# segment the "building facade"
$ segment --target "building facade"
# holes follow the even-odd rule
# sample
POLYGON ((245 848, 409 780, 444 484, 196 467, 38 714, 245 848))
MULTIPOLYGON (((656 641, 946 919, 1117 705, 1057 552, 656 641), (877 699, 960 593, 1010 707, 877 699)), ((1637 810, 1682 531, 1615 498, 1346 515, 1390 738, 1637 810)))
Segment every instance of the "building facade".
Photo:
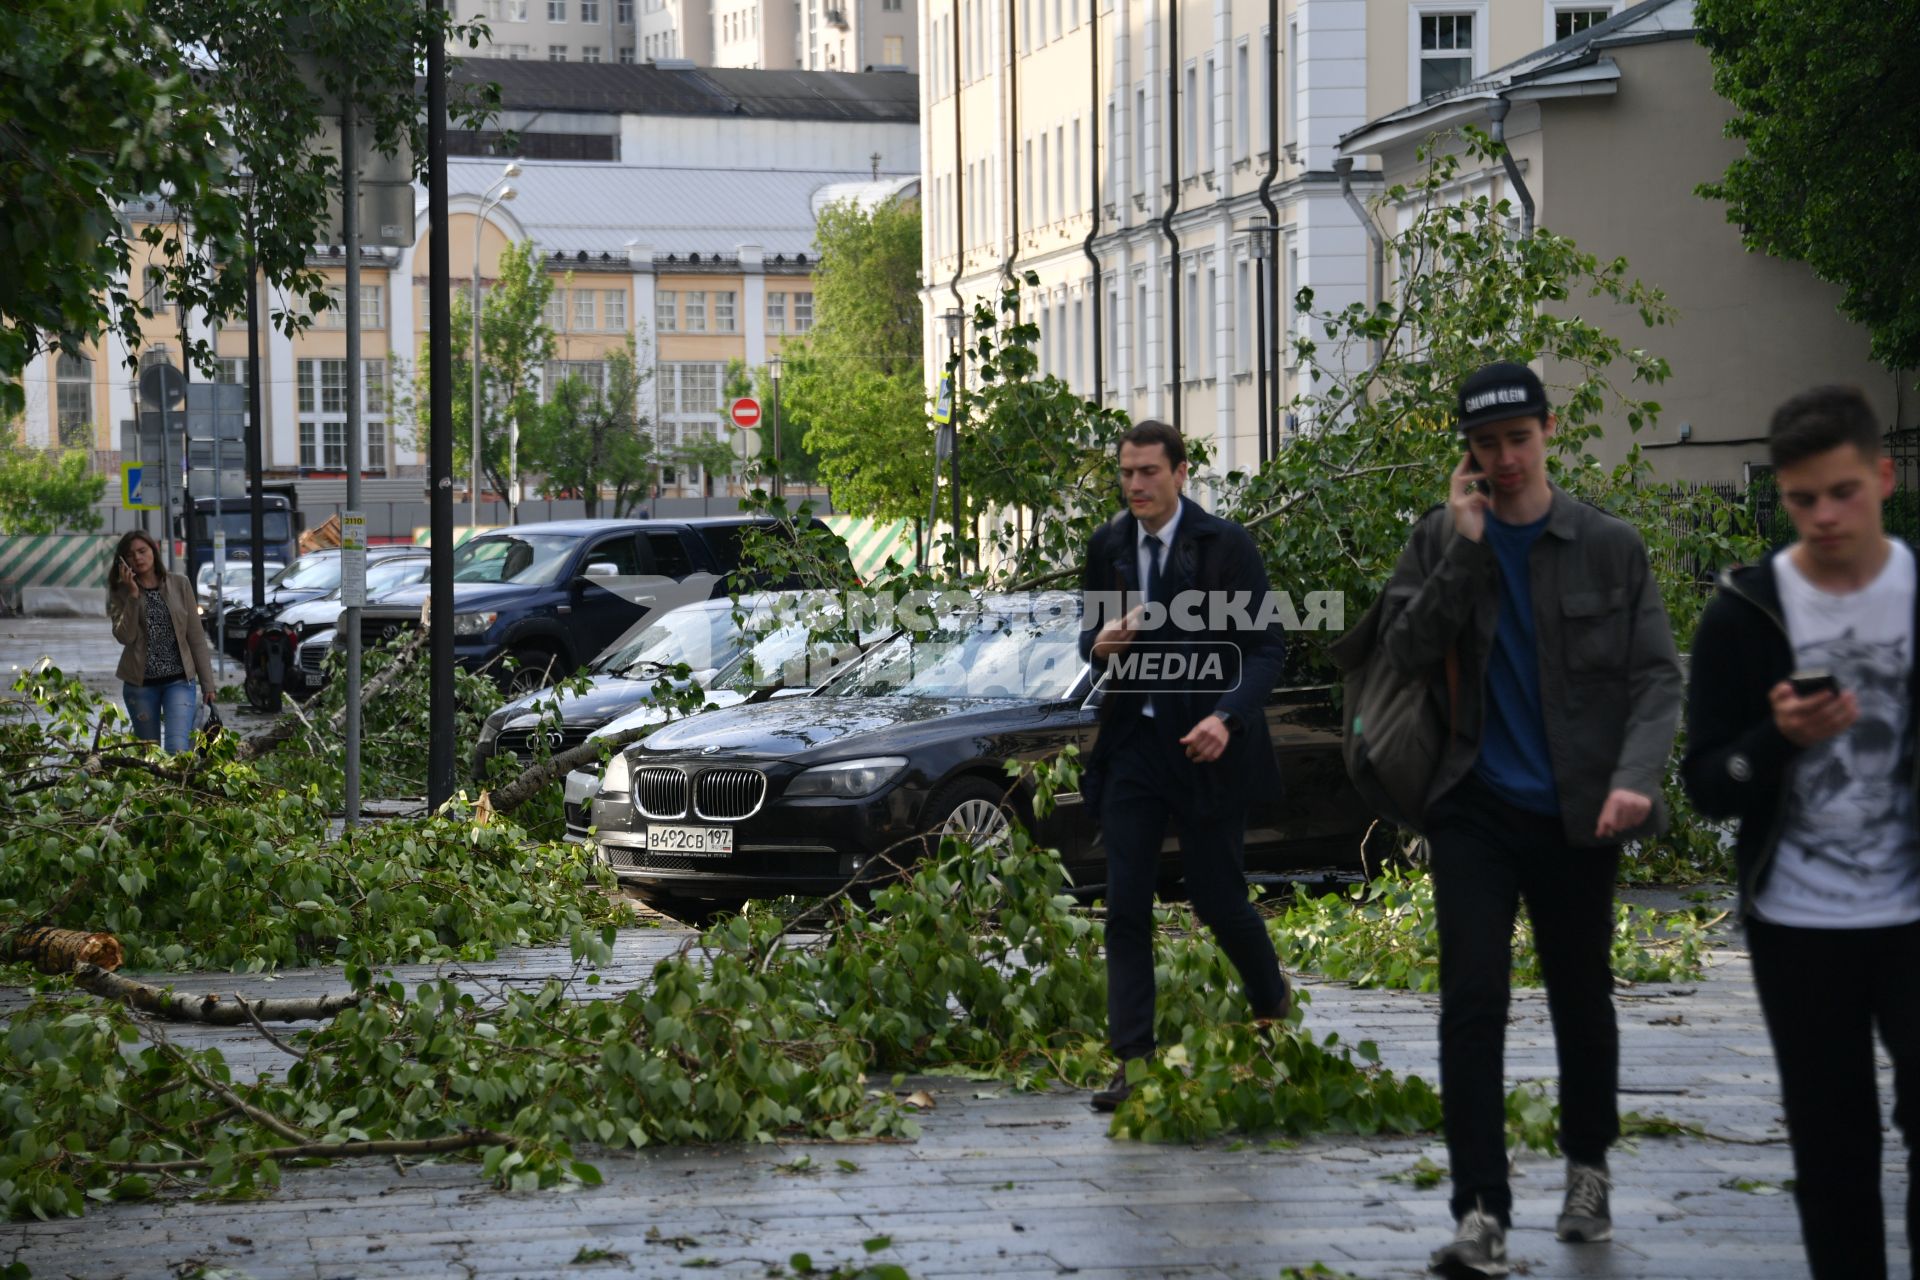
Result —
MULTIPOLYGON (((686 60, 696 65, 771 70, 864 71, 886 66, 918 71, 916 0, 459 0, 457 17, 485 19, 492 36, 477 52, 485 58, 588 63, 626 63, 686 60)), ((470 52, 463 45, 452 52, 463 57, 470 52)))
MULTIPOLYGON (((1607 20, 1620 4, 1529 0, 1064 0, 953 0, 928 6, 921 19, 926 298, 929 368, 945 358, 943 314, 995 295, 1016 272, 1035 271, 1041 282, 1027 303, 1041 330, 1041 366, 1089 396, 1139 417, 1161 417, 1214 444, 1220 470, 1252 466, 1300 426, 1282 408, 1299 387, 1300 372, 1272 327, 1314 338, 1289 302, 1305 288, 1322 311, 1368 298, 1370 241, 1334 169, 1341 137, 1376 117, 1536 50, 1550 34, 1607 20), (1262 366, 1267 366, 1268 437, 1259 434, 1262 366), (1272 325, 1261 343, 1262 303, 1272 325)), ((1352 182, 1361 198, 1379 192, 1378 167, 1363 160, 1352 182)))
MULTIPOLYGON (((471 154, 449 161, 449 256, 454 289, 468 289, 477 255, 483 294, 508 243, 532 240, 554 285, 546 319, 556 343, 542 386, 571 374, 604 385, 606 357, 630 343, 651 375, 640 404, 662 452, 727 432, 722 381, 728 361, 763 366, 788 337, 811 329, 815 214, 820 200, 888 185, 911 199, 919 171, 916 88, 908 77, 736 71, 680 72, 645 66, 568 67, 469 60, 459 74, 501 83, 506 118, 531 125, 519 138, 530 153, 588 149, 608 160, 516 158, 515 198, 501 202, 504 155, 471 154)), ((361 269, 363 475, 417 498, 425 468, 407 395, 427 342, 430 236, 423 189, 416 193, 417 241, 407 249, 363 249, 361 269)), ((263 464, 275 476, 321 481, 345 476, 349 385, 343 305, 319 312, 311 326, 290 337, 270 319, 305 304, 265 289, 261 301, 263 464)), ((121 424, 136 417, 136 379, 119 338, 110 336, 80 358, 43 354, 25 372, 27 443, 89 448, 103 470, 120 462, 121 424)), ((180 358, 179 322, 137 241, 133 269, 157 315, 143 324, 145 358, 180 358)), ((191 336, 212 339, 223 381, 246 382, 248 333, 242 323, 211 331, 199 317, 187 317, 191 336)), ((340 246, 321 246, 309 260, 343 304, 346 261, 340 246)), ((661 477, 667 496, 702 492, 706 477, 667 465, 661 477)), ((122 211, 136 232, 149 222, 177 226, 172 211, 153 201, 122 211)), ((492 134, 456 137, 468 152, 488 151, 492 134)))

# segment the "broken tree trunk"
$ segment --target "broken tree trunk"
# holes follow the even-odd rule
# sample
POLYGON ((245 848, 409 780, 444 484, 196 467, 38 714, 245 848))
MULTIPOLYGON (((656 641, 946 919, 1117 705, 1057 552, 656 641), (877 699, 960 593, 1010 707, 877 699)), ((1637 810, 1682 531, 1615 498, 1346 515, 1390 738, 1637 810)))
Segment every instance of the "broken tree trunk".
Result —
MULTIPOLYGON (((273 750, 294 735, 302 724, 309 723, 296 704, 266 728, 245 738, 239 745, 238 758, 245 760, 255 759, 273 750)), ((381 693, 412 663, 428 634, 427 627, 420 627, 395 654, 389 665, 363 687, 361 700, 363 705, 381 693)), ((337 734, 344 728, 346 711, 344 707, 327 722, 328 733, 337 734)))
POLYGON ((645 736, 658 726, 649 723, 605 738, 594 739, 556 755, 544 763, 526 770, 512 782, 487 794, 491 811, 508 814, 537 795, 548 785, 580 766, 598 762, 603 748, 618 750, 645 736))
POLYGON ((123 961, 122 947, 115 935, 105 932, 84 932, 47 926, 32 926, 13 931, 0 938, 0 959, 30 963, 44 974, 62 974, 76 971, 83 964, 107 972, 117 969, 123 961))
POLYGON ((242 1001, 238 996, 223 997, 214 992, 201 995, 181 994, 109 972, 99 966, 83 963, 73 967, 76 983, 95 995, 119 1001, 144 1012, 173 1021, 189 1021, 224 1026, 247 1025, 253 1017, 263 1021, 285 1022, 328 1019, 361 1003, 361 994, 340 994, 303 998, 274 998, 242 1001))

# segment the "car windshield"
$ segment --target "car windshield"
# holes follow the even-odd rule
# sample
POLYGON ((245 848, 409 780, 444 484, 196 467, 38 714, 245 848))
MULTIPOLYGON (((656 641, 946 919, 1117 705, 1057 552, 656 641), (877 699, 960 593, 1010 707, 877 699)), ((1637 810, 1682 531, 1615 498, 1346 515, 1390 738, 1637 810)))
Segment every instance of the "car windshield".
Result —
POLYGON ((860 655, 861 650, 855 643, 818 640, 808 644, 809 627, 805 622, 797 621, 779 626, 761 636, 716 676, 712 687, 745 693, 776 686, 789 689, 809 689, 818 687, 860 655))
POLYGON ((738 653, 741 643, 740 629, 729 601, 683 605, 661 616, 630 637, 603 652, 592 664, 592 670, 609 674, 643 675, 682 663, 696 670, 708 670, 725 665, 738 653))
POLYGON ((425 581, 430 562, 426 557, 408 556, 369 562, 366 571, 366 589, 369 597, 388 592, 398 587, 425 581))
POLYGON ((572 552, 580 544, 580 537, 554 534, 500 535, 476 537, 455 550, 453 580, 457 582, 546 585, 557 581, 563 572, 572 552))
POLYGON ((341 556, 336 552, 303 556, 297 559, 272 582, 273 586, 290 590, 306 590, 325 591, 339 586, 341 574, 341 556))
POLYGON ((1083 666, 1077 648, 1079 619, 1071 610, 1055 610, 1043 605, 1030 612, 976 611, 944 616, 933 629, 906 632, 889 641, 825 691, 836 696, 873 697, 980 698, 1045 701, 1066 697, 1083 666))

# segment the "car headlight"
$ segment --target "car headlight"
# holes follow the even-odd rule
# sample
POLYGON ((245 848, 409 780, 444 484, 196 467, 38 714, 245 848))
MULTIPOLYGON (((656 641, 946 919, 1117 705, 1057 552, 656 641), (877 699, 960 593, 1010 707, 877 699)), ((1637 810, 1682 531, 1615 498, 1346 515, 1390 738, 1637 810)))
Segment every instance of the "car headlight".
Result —
POLYGON ((497 611, 461 613, 456 614, 454 620, 454 636, 469 636, 482 635, 491 628, 498 616, 497 611))
POLYGON ((909 762, 903 757, 877 757, 833 763, 810 769, 796 776, 787 786, 784 794, 789 797, 815 795, 855 798, 871 795, 899 775, 909 762))
POLYGON ((600 785, 601 791, 624 792, 631 787, 631 767, 624 751, 619 751, 612 756, 608 763, 600 785))

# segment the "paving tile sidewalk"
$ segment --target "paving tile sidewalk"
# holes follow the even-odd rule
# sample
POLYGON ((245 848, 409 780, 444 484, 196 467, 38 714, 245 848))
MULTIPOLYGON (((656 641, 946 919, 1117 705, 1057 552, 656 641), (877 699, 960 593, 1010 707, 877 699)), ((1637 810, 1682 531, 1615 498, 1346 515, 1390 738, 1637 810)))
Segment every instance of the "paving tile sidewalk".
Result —
MULTIPOLYGON (((994 1084, 925 1077, 908 1082, 937 1099, 915 1144, 795 1144, 592 1154, 607 1180, 598 1190, 505 1195, 485 1188, 471 1163, 415 1167, 367 1164, 288 1172, 279 1195, 252 1203, 161 1202, 97 1207, 85 1220, 0 1226, 0 1260, 24 1260, 36 1277, 207 1276, 335 1278, 717 1274, 765 1277, 802 1251, 821 1269, 866 1259, 865 1240, 891 1239, 874 1258, 903 1264, 918 1280, 967 1277, 1271 1277, 1316 1263, 1360 1277, 1414 1277, 1448 1228, 1444 1189, 1420 1190, 1387 1179, 1424 1156, 1445 1164, 1438 1140, 1325 1135, 1294 1146, 1257 1138, 1165 1147, 1111 1141, 1078 1092, 1023 1095, 994 1084), (782 1171, 804 1154, 812 1172, 782 1171)), ((1616 1242, 1610 1246, 1560 1246, 1550 1234, 1563 1186, 1559 1161, 1529 1156, 1519 1160, 1512 1250, 1518 1275, 1647 1280, 1769 1280, 1806 1274, 1791 1198, 1738 1190, 1735 1181, 1779 1185, 1792 1173, 1778 1115, 1772 1062, 1741 951, 1721 948, 1699 984, 1625 989, 1621 995, 1623 1109, 1690 1122, 1757 1146, 1696 1139, 1643 1139, 1614 1154, 1616 1242)), ((1386 1065, 1436 1078, 1433 998, 1308 981, 1310 1027, 1377 1042, 1386 1065)), ((1515 1080, 1554 1074, 1544 998, 1519 992, 1509 1033, 1509 1070, 1515 1080)), ((653 961, 683 941, 675 931, 626 931, 604 979, 616 991, 644 979, 653 961)), ((182 979, 181 988, 295 995, 338 986, 338 974, 306 969, 272 979, 223 975, 182 979)), ((475 971, 488 983, 536 981, 569 965, 564 947, 512 953, 475 971)), ((175 1038, 224 1045, 243 1072, 274 1065, 275 1052, 240 1032, 194 1031, 175 1038)), ((1887 1204, 1904 1202, 1904 1152, 1888 1137, 1887 1204)), ((1903 1225, 1890 1221, 1897 1275, 1906 1273, 1903 1225)), ((397 969, 410 982, 433 971, 397 969)))

